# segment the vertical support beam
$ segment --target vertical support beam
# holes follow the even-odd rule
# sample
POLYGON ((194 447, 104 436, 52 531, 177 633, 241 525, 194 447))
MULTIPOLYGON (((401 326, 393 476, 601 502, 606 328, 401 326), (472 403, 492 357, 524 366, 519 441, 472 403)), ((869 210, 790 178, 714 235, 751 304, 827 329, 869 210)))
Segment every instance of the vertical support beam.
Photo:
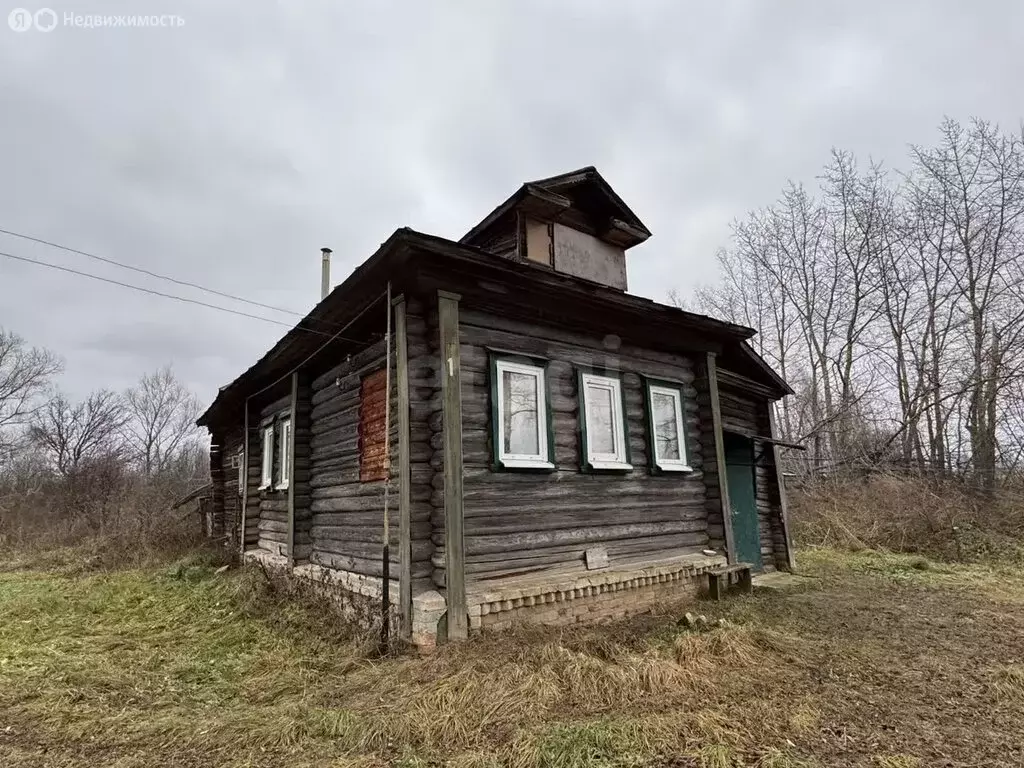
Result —
MULTIPOLYGON (((788 569, 792 572, 796 570, 795 556, 789 521, 787 497, 784 482, 783 474, 780 461, 780 450, 778 444, 772 443, 773 459, 780 504, 780 515, 786 548, 786 560, 788 569)), ((767 404, 769 422, 770 436, 774 439, 778 438, 775 414, 775 405, 772 401, 767 404)))
POLYGON ((289 466, 288 479, 287 500, 288 504, 287 511, 288 516, 287 529, 287 555, 291 565, 295 566, 295 507, 296 485, 294 468, 295 464, 295 435, 297 423, 299 387, 299 371, 294 371, 291 375, 290 417, 289 444, 286 448, 286 460, 289 466))
POLYGON ((398 445, 399 515, 399 598, 400 632, 403 639, 410 639, 412 631, 411 554, 411 440, 406 307, 405 296, 400 296, 393 299, 395 331, 398 445))
POLYGON ((248 503, 249 489, 250 445, 249 401, 247 397, 244 404, 243 431, 243 450, 242 461, 244 466, 243 473, 243 483, 241 499, 241 511, 239 517, 239 555, 243 558, 246 548, 246 516, 248 503))
POLYGON ((218 517, 222 526, 225 513, 225 503, 224 499, 225 483, 223 464, 223 438, 221 433, 213 433, 211 436, 210 457, 211 492, 211 511, 212 523, 210 533, 215 535, 218 517))
POLYGON ((732 513, 729 497, 720 401, 717 374, 717 364, 715 352, 708 352, 706 356, 706 365, 713 431, 714 446, 718 471, 720 500, 728 562, 732 563, 736 562, 736 558, 732 522, 732 513))
POLYGON ((445 538, 447 616, 448 640, 464 639, 468 637, 468 621, 465 585, 463 528, 463 473, 460 352, 459 347, 459 295, 438 290, 438 318, 440 342, 443 414, 445 538))

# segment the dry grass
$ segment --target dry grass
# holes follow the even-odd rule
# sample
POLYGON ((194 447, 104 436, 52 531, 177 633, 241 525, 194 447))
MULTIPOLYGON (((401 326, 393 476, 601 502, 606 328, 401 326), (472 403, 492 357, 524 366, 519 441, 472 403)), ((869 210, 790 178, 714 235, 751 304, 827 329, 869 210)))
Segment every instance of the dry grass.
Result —
POLYGON ((992 494, 980 494, 962 479, 925 478, 902 475, 875 474, 864 478, 846 479, 824 479, 807 485, 792 493, 792 517, 797 538, 802 544, 852 549, 878 549, 921 554, 944 561, 971 562, 997 561, 1024 564, 1024 519, 1018 511, 1024 499, 1024 489, 1014 486, 1004 487, 992 494))
POLYGON ((36 571, 0 573, 0 764, 14 768, 37 766, 356 766, 556 768, 579 766, 660 766, 664 768, 820 768, 832 766, 1018 765, 1024 757, 1024 673, 1018 662, 1024 652, 1023 580, 988 567, 922 564, 904 556, 815 550, 801 554, 810 587, 789 596, 762 595, 701 606, 701 611, 732 625, 698 632, 681 629, 670 615, 588 630, 528 631, 480 639, 421 658, 374 659, 363 639, 315 605, 275 595, 258 574, 212 574, 212 564, 198 558, 167 567, 77 575, 36 571))

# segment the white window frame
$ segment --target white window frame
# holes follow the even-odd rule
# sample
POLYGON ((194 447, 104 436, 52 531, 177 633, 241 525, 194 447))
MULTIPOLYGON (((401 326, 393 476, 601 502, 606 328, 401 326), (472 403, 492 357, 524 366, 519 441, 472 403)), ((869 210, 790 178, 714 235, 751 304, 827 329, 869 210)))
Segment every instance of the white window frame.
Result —
POLYGON ((686 435, 685 431, 686 425, 684 412, 685 404, 680 388, 647 382, 647 399, 650 411, 649 418, 649 427, 651 431, 651 445, 653 465, 658 469, 665 472, 688 472, 692 470, 688 460, 686 435), (679 444, 679 459, 670 459, 659 457, 657 427, 654 410, 654 398, 656 394, 670 397, 674 400, 675 406, 677 437, 679 444))
POLYGON ((273 466, 275 427, 271 424, 263 428, 262 434, 263 438, 262 445, 261 482, 258 490, 265 490, 271 487, 273 480, 273 466))
POLYGON ((275 487, 275 490, 287 490, 290 483, 291 468, 290 455, 290 446, 292 438, 291 418, 285 418, 278 421, 279 437, 278 454, 279 464, 279 480, 275 487))
POLYGON ((621 382, 620 377, 596 374, 581 371, 579 377, 580 412, 584 421, 584 431, 587 439, 583 448, 587 466, 593 469, 622 470, 629 470, 633 467, 628 460, 626 423, 623 405, 621 382), (591 388, 605 389, 609 391, 612 409, 611 417, 614 449, 612 453, 595 454, 591 452, 590 440, 592 435, 590 427, 592 423, 590 411, 591 405, 588 395, 591 388))
POLYGON ((554 464, 551 460, 548 438, 548 410, 546 380, 546 369, 542 366, 516 362, 500 358, 495 360, 494 367, 495 376, 494 389, 496 402, 496 418, 493 433, 498 461, 502 467, 510 468, 554 469, 554 464), (503 389, 505 372, 517 373, 535 377, 537 384, 537 410, 538 452, 534 454, 505 453, 504 446, 505 401, 503 389))
POLYGON ((238 485, 237 492, 239 496, 243 495, 245 484, 247 480, 245 453, 244 448, 240 448, 235 457, 237 464, 238 473, 237 476, 237 483, 238 485))

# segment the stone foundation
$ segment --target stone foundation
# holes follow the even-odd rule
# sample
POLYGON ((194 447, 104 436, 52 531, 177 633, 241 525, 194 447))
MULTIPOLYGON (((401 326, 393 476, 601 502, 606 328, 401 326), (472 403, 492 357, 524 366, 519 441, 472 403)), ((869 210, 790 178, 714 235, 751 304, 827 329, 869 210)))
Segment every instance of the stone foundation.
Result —
MULTIPOLYGON (((467 590, 469 625, 472 633, 505 629, 521 623, 561 626, 615 620, 697 597, 706 587, 705 571, 726 564, 726 557, 690 554, 653 563, 584 572, 543 574, 533 577, 469 584, 467 590)), ((261 564, 271 570, 303 581, 335 600, 346 614, 363 624, 376 622, 382 597, 380 579, 316 565, 291 566, 287 558, 261 550, 245 552, 244 561, 261 564)), ((422 650, 437 646, 447 607, 444 595, 437 591, 429 590, 412 596, 411 642, 422 650)), ((399 584, 393 581, 390 586, 391 615, 397 626, 399 584)))
MULTIPOLYGON (((381 579, 313 564, 306 564, 293 567, 287 557, 271 553, 263 549, 254 549, 245 552, 243 559, 245 563, 263 566, 271 573, 301 581, 316 592, 330 599, 343 616, 362 626, 379 626, 382 591, 381 579)), ((431 648, 437 644, 438 625, 446 612, 446 598, 436 591, 430 590, 413 596, 411 642, 420 648, 431 648)), ((392 580, 389 586, 390 616, 394 632, 398 633, 399 619, 399 582, 392 580)))

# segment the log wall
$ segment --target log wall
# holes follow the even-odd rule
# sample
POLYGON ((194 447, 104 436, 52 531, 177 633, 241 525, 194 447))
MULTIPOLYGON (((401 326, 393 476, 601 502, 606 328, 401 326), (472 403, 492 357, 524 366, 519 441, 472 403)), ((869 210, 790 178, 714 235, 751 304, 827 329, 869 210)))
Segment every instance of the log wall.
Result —
POLYGON ((263 431, 268 421, 281 414, 290 412, 291 402, 290 389, 286 394, 263 407, 259 413, 254 433, 250 441, 250 452, 256 459, 256 481, 258 501, 257 547, 278 555, 287 555, 289 535, 288 490, 277 490, 274 486, 279 476, 278 466, 280 451, 278 444, 279 434, 275 431, 272 483, 269 488, 258 490, 263 450, 263 431))
POLYGON ((290 493, 293 510, 293 533, 291 557, 297 565, 308 562, 312 549, 312 540, 311 531, 312 525, 310 472, 310 458, 312 395, 312 380, 307 371, 299 371, 293 380, 294 391, 293 398, 293 434, 294 452, 290 493))
MULTIPOLYGON (((759 524, 759 535, 763 562, 766 570, 786 566, 786 546, 781 520, 781 507, 775 479, 774 457, 771 445, 754 439, 755 473, 755 490, 759 524)), ((770 435, 770 426, 768 416, 769 403, 765 400, 747 396, 730 387, 723 387, 720 394, 723 429, 747 435, 770 435)))
POLYGON ((695 378, 694 385, 697 397, 700 445, 705 446, 703 454, 703 479, 705 487, 705 508, 707 516, 708 546, 724 553, 727 547, 722 510, 722 504, 717 457, 714 447, 714 432, 709 383, 709 375, 706 358, 702 355, 700 359, 695 365, 695 378))
MULTIPOLYGON (((360 482, 360 392, 362 377, 385 367, 386 344, 382 339, 312 379, 310 423, 311 552, 310 563, 370 576, 382 576, 382 535, 385 480, 360 482)), ((430 494, 433 470, 429 469, 430 451, 427 423, 428 412, 435 395, 436 370, 429 360, 429 350, 425 341, 426 325, 421 304, 411 299, 407 317, 410 380, 412 481, 411 486, 411 526, 412 578, 422 580, 430 576, 430 494)), ((393 580, 399 577, 398 421, 397 417, 396 356, 392 353, 390 454, 392 469, 388 488, 390 525, 390 575, 393 580)), ((391 593, 397 601, 398 589, 396 584, 391 593)))
POLYGON ((218 531, 215 524, 214 535, 224 535, 231 550, 237 552, 239 544, 239 530, 241 515, 241 498, 238 480, 239 475, 238 464, 241 459, 239 453, 242 448, 243 429, 241 424, 226 432, 222 443, 221 460, 223 471, 223 514, 222 529, 218 531))
MULTIPOLYGON (((584 550, 603 544, 612 566, 629 560, 654 559, 705 547, 709 542, 705 484, 702 472, 704 458, 702 422, 696 402, 695 369, 691 358, 620 345, 616 337, 576 335, 554 328, 521 324, 466 307, 460 313, 463 429, 466 583, 551 569, 585 570, 584 550), (549 472, 492 471, 489 347, 548 358, 549 409, 552 415, 556 471, 549 472), (581 471, 579 399, 575 364, 621 370, 632 471, 587 474, 581 471), (683 382, 692 473, 649 474, 646 412, 641 374, 683 382)), ((434 545, 444 542, 436 522, 443 517, 443 489, 434 483, 434 545)), ((434 547, 434 580, 443 585, 444 554, 434 547)), ((432 435, 435 468, 439 468, 439 434, 432 435)), ((431 415, 432 428, 441 422, 437 413, 431 415)))
POLYGON ((258 548, 261 496, 259 489, 261 470, 261 442, 262 434, 259 423, 258 412, 253 405, 249 403, 247 468, 246 473, 247 488, 244 500, 245 501, 244 550, 258 548))

